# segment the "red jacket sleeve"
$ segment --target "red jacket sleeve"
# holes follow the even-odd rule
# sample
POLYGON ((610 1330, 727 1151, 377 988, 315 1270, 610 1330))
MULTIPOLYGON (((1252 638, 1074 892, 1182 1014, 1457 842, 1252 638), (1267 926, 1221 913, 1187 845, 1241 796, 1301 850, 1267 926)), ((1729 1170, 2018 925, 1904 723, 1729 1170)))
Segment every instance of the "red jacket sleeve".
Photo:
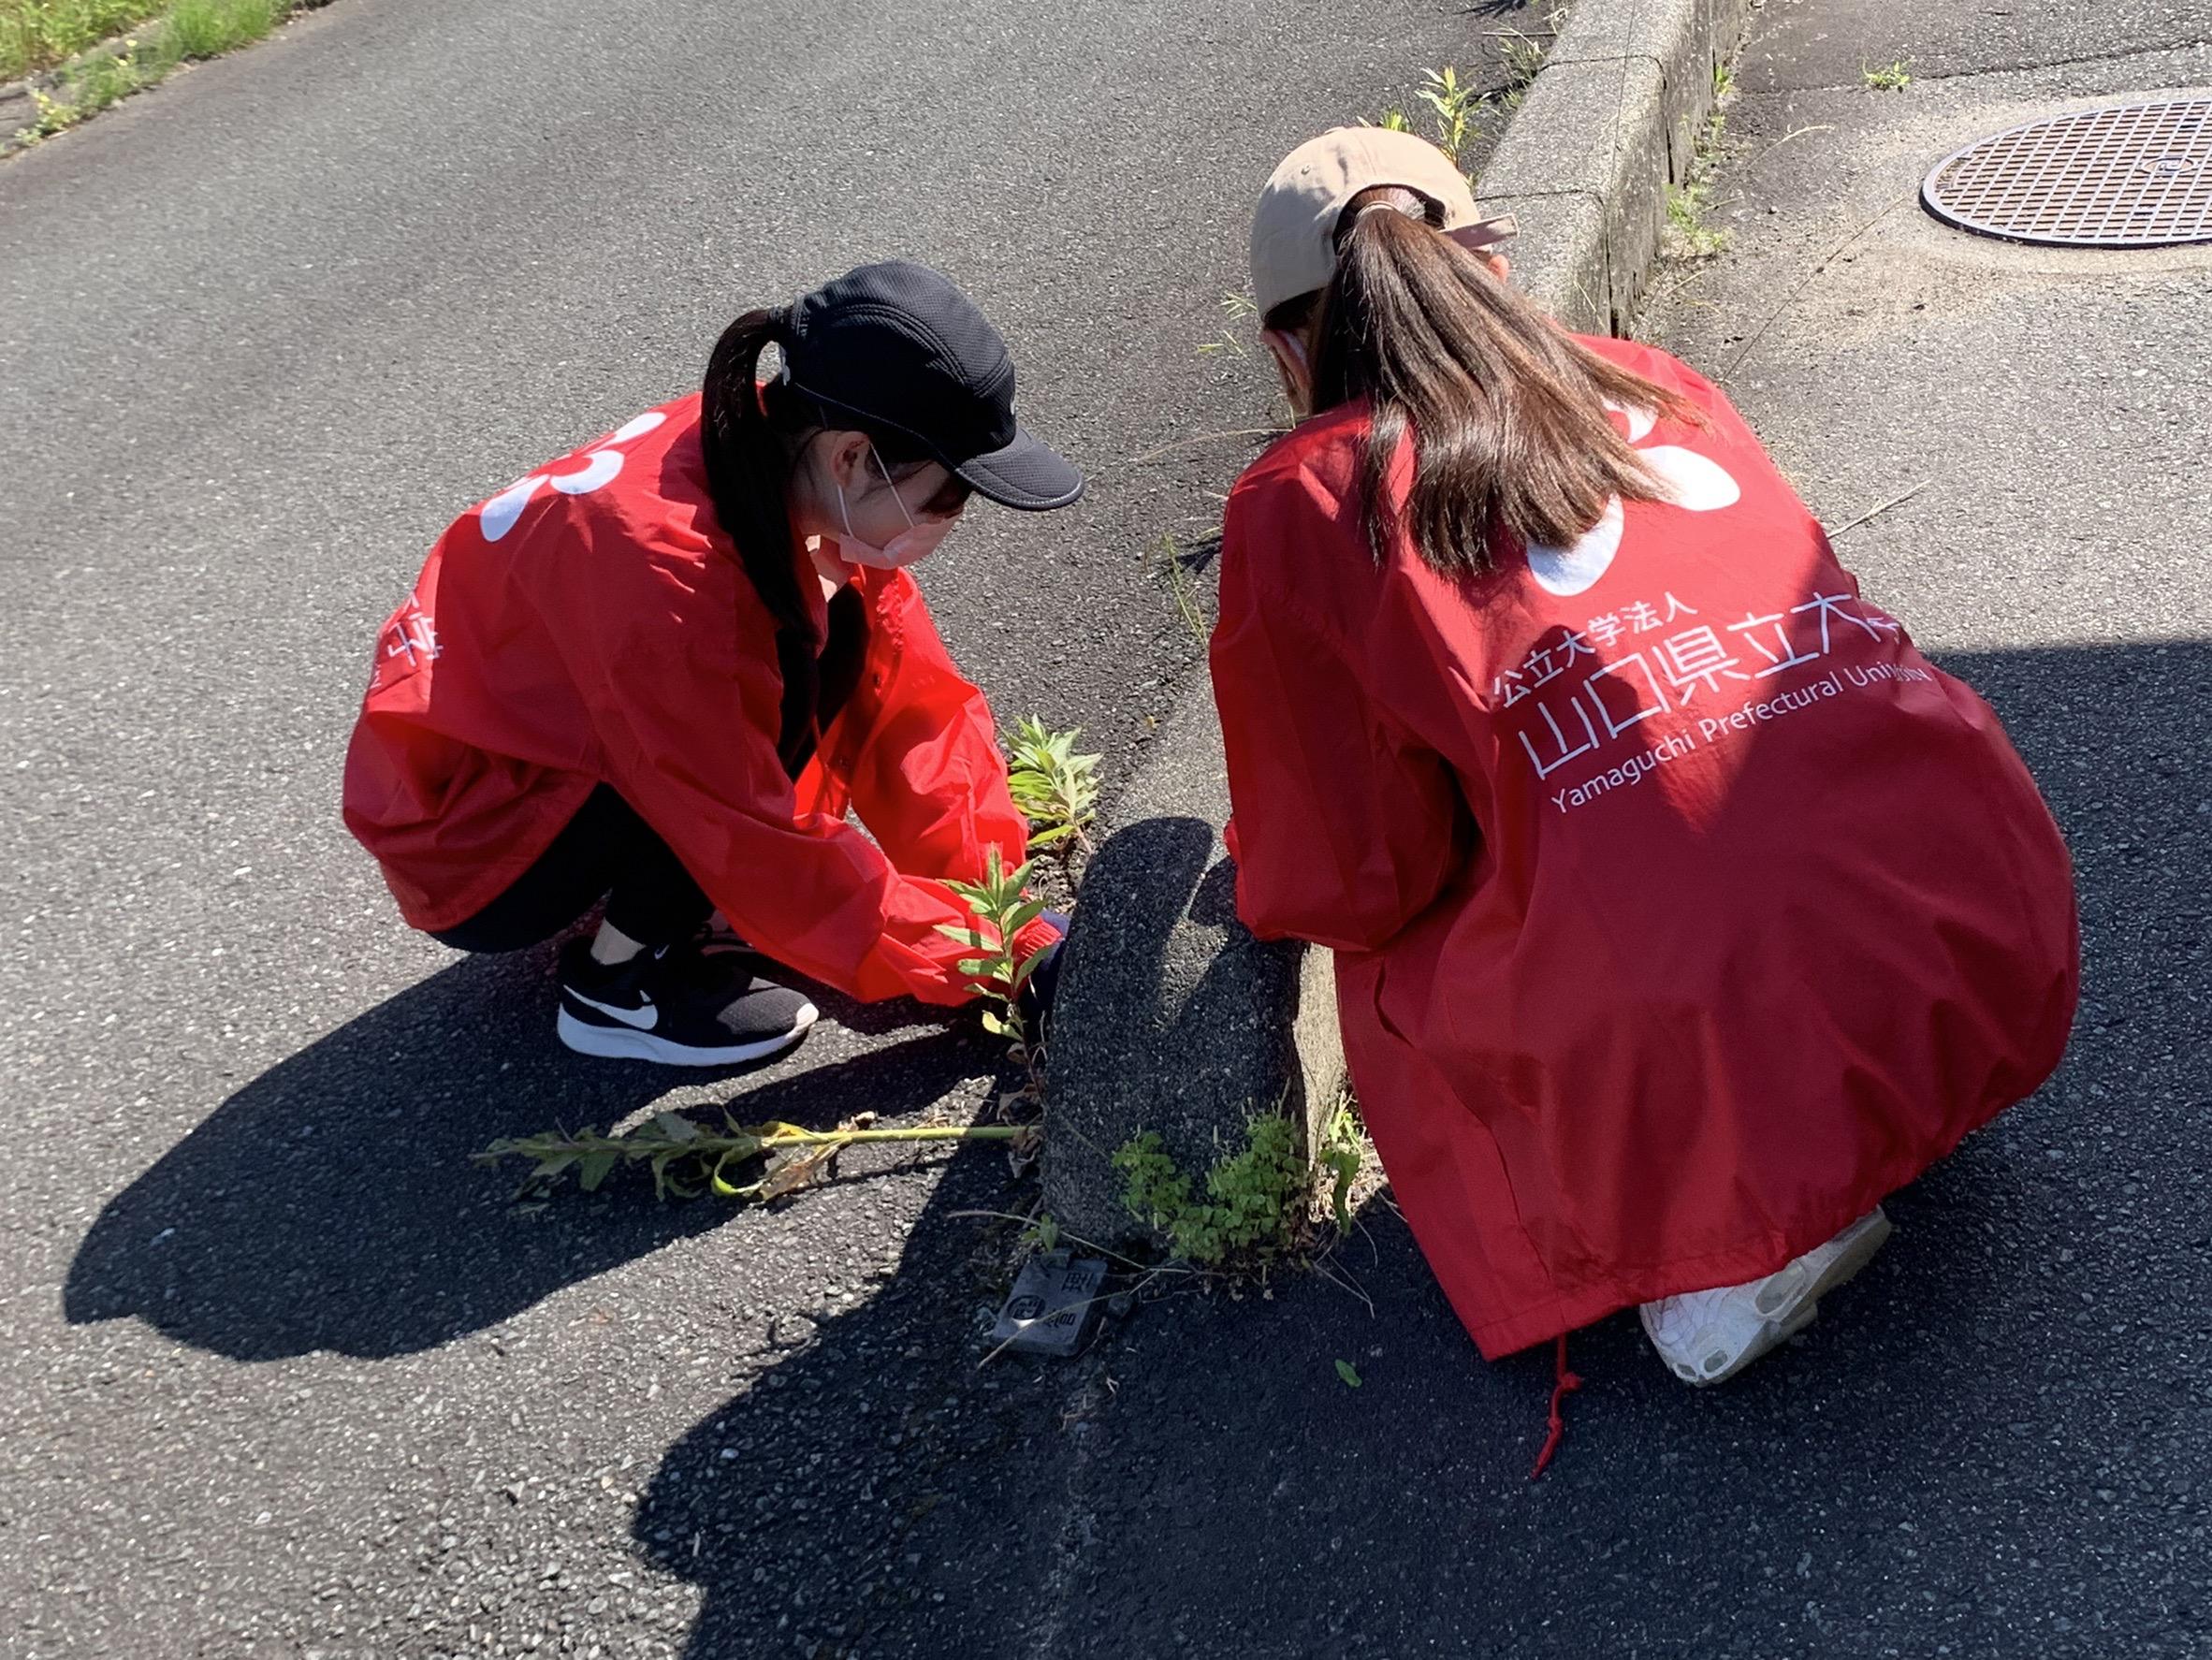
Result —
POLYGON ((960 674, 943 645, 914 580, 902 571, 887 585, 877 606, 877 627, 887 632, 883 684, 871 690, 866 730, 851 751, 838 743, 837 757, 853 808, 894 866, 904 875, 973 881, 984 875, 987 850, 996 844, 1010 869, 1025 858, 1028 825, 1009 794, 1007 767, 990 709, 982 692, 960 674))
POLYGON ((779 728, 780 682, 765 625, 750 628, 726 593, 695 591, 700 568, 639 550, 633 577, 647 593, 599 605, 562 633, 577 684, 590 690, 603 775, 664 839, 738 932, 780 962, 866 1000, 909 996, 940 1005, 958 1005, 973 997, 955 964, 972 952, 937 931, 939 925, 968 925, 973 919, 966 904, 938 881, 903 876, 868 838, 835 816, 802 811, 770 735, 779 728))
POLYGON ((1315 550, 1373 569, 1364 542, 1347 541, 1347 517, 1315 497, 1313 481, 1276 474, 1233 495, 1223 536, 1221 611, 1211 643, 1211 672, 1225 741, 1233 817, 1229 844, 1238 863, 1238 910, 1246 925, 1260 939, 1297 937, 1348 952, 1376 949, 1429 906, 1468 857, 1467 814, 1449 767, 1376 705, 1364 682, 1358 653, 1304 609, 1280 576, 1288 549, 1315 550))

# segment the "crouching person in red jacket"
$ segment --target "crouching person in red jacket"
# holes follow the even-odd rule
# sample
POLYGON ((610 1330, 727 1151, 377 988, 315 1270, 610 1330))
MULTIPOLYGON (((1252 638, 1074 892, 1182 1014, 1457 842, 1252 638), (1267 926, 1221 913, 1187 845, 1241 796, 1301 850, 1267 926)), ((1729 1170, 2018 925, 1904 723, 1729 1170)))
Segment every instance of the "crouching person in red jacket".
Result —
POLYGON ((1408 135, 1335 132, 1295 152, 1262 193, 1253 233, 1254 288, 1300 424, 1242 475, 1228 508, 1212 668, 1227 745, 1242 916, 1258 935, 1314 939, 1336 951, 1343 1027, 1359 1098, 1406 1219, 1482 1353, 1496 1358, 1632 1305, 1672 1371, 1697 1385, 1724 1378, 1812 1319, 1819 1298, 1867 1261, 1889 1230, 1878 1204, 2044 1080, 2062 1055, 2077 994, 2078 942, 2070 863, 2056 825, 1990 708, 1916 651, 1899 622, 1867 598, 1724 397, 1665 353, 1619 340, 1572 337, 1509 288, 1457 169, 1408 135))
MULTIPOLYGON (((939 930, 972 920, 946 880, 980 880, 994 847, 1011 867, 1024 857, 1026 824, 1011 802, 989 707, 949 659, 908 567, 936 548, 974 492, 1019 509, 1055 509, 1080 497, 1076 470, 1014 425, 1014 371, 997 332, 947 280, 919 265, 866 266, 784 308, 742 315, 716 344, 702 391, 653 409, 502 490, 453 523, 431 552, 412 595, 385 626, 344 770, 344 820, 382 868, 408 923, 463 951, 511 951, 547 939, 606 900, 598 932, 562 954, 558 1035, 579 1052, 706 1066, 759 1059, 798 1041, 817 1016, 805 997, 752 977, 749 954, 714 948, 713 912, 765 956, 860 997, 968 1002, 962 947, 939 930), (769 344, 781 353, 780 375, 756 384, 769 344)), ((1057 936, 1041 918, 1017 945, 1037 951, 1057 936)))

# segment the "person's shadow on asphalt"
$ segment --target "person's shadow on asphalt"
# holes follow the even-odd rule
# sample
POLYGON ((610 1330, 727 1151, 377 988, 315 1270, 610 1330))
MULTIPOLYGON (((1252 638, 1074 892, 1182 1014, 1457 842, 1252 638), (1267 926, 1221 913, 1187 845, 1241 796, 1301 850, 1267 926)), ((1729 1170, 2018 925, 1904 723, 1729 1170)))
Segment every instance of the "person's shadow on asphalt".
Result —
MULTIPOLYGON (((1819 1517, 1839 1463, 1896 1519, 1928 1512, 1960 1430, 1942 1403, 1985 1387, 1988 1361, 1975 1336, 2007 1300, 1992 1222, 2017 1196, 2010 1159, 1986 1144, 1970 1149, 1903 1202, 1899 1217, 1918 1249, 1878 1260, 1808 1343, 1724 1396, 1684 1390, 1648 1351, 1631 1313, 1575 1335, 1571 1360, 1591 1382, 1568 1405, 1569 1435, 1550 1476, 1529 1484, 1553 1377, 1550 1345, 1485 1365, 1457 1322, 1390 1205, 1371 1202, 1333 1264, 1358 1291, 1314 1274, 1279 1274, 1269 1294, 1181 1291, 1105 1330, 1072 1361, 990 1353, 981 1324, 991 1257, 1002 1261, 1011 1239, 964 1214, 1003 1204, 1003 1164, 980 1148, 954 1156, 883 1288, 865 1304, 801 1327, 735 1396, 671 1446, 636 1511, 633 1531, 648 1561, 704 1593, 686 1660, 768 1653, 1122 1656, 1465 1653, 1469 1612, 1515 1606, 1530 1580, 1594 1586, 1577 1640, 1551 1652, 1505 1643, 1488 1653, 1596 1653, 1651 1590, 1618 1595, 1612 1561, 1648 1570, 1651 1540, 1715 1563, 1740 1550, 1747 1517, 1787 1537, 1760 1540, 1762 1562, 1818 1546, 1833 1566, 1819 1517), (1947 1294, 1982 1305, 1981 1317, 1938 1340, 1922 1323, 1947 1294), (1715 1481, 1741 1502, 1715 1505, 1715 1481)), ((1805 1600, 1794 1575, 1748 1592, 1753 1617, 1779 1622, 1805 1600)))
POLYGON ((485 1169, 471 1160, 493 1140, 555 1129, 607 1128, 682 1084, 708 1084, 744 1117, 827 1125, 866 1107, 889 1115, 921 1108, 991 1064, 982 1040, 943 1029, 915 1004, 859 1008, 812 986, 808 992, 839 1027, 882 1036, 911 1026, 918 1034, 838 1060, 820 1034, 775 1069, 749 1077, 572 1057, 550 1034, 549 947, 511 956, 466 958, 387 1000, 246 1085, 103 1209, 74 1258, 63 1296, 72 1324, 136 1316, 177 1341, 240 1360, 262 1361, 323 1349, 371 1359, 419 1351, 497 1323, 560 1289, 728 1219, 727 1206, 635 1203, 633 1194, 577 1197, 518 1216, 513 1201, 521 1164, 485 1169))
POLYGON ((1266 1610, 1232 1645, 1190 1653, 1292 1653, 1253 1633, 1321 1628, 1333 1599, 1324 1580, 1298 1586, 1258 1568, 1264 1556, 1326 1553, 1342 1519, 1298 1474, 1320 1462, 1371 1463, 1379 1448, 1431 1449, 1441 1424, 1422 1380, 1451 1379, 1454 1417, 1483 1425, 1461 1449, 1501 1471, 1495 1434, 1527 1430, 1529 1403, 1540 1417, 1550 1361, 1540 1355, 1482 1369, 1388 1204, 1371 1205, 1344 1256, 1380 1310, 1379 1322, 1355 1293, 1309 1275, 1285 1275, 1270 1297, 1176 1290, 1121 1323, 1101 1319, 1076 1360, 1044 1360, 994 1348, 982 1326, 1012 1235, 975 1216, 1003 1204, 1004 1165, 985 1149, 968 1148, 950 1159, 891 1276, 868 1303, 807 1326, 740 1393, 674 1444, 645 1493, 633 1525, 640 1549, 662 1569, 698 1584, 705 1598, 684 1653, 693 1660, 762 1653, 1156 1654, 1223 1618, 1266 1610), (1387 1343, 1397 1385, 1355 1398, 1332 1361, 1371 1368, 1375 1345, 1387 1343))

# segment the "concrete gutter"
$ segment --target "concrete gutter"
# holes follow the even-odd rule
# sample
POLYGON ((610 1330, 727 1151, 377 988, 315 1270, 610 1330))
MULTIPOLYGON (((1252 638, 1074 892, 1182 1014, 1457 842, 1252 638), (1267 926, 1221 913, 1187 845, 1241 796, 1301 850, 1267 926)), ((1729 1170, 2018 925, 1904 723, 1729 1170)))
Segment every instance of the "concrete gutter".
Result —
MULTIPOLYGON (((1260 946, 1234 919, 1232 871, 1218 834, 1230 809, 1220 735, 1209 681, 1201 667, 1110 818, 1108 835, 1084 879, 1048 1043, 1044 1206, 1070 1232, 1113 1246, 1138 1230, 1121 1205, 1112 1154, 1139 1132, 1157 1130, 1197 1186, 1220 1152, 1239 1147, 1249 1116, 1282 1104, 1312 1133, 1346 1080, 1330 953, 1291 945, 1260 946)), ((1618 332, 1657 256, 1668 185, 1687 178, 1696 137, 1712 107, 1715 69, 1735 49, 1753 0, 1579 0, 1479 182, 1486 209, 1517 214, 1522 232, 1510 252, 1517 282, 1569 327, 1584 332, 1618 332)))

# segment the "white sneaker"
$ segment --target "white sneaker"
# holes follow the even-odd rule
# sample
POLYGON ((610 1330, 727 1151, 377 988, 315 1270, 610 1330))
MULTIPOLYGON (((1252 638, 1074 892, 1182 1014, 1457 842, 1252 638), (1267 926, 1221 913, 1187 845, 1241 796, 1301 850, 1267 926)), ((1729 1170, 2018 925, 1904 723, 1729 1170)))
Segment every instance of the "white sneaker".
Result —
POLYGON ((1668 1297, 1640 1305, 1639 1317, 1648 1337, 1669 1368, 1684 1381, 1697 1387, 1724 1381, 1813 1321, 1819 1298, 1860 1271, 1887 1240, 1892 1227, 1879 1206, 1831 1240, 1761 1280, 1668 1297))

